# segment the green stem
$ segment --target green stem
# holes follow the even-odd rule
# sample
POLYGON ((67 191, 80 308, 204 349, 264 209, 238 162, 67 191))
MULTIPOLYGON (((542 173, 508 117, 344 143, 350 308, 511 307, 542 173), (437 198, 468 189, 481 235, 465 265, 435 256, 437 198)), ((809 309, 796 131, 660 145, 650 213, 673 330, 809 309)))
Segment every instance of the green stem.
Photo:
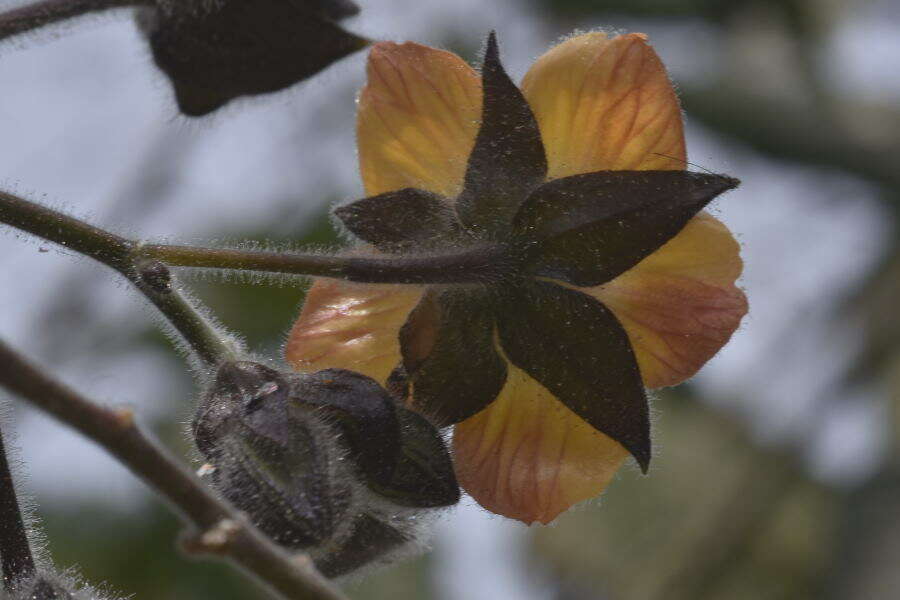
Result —
POLYGON ((336 278, 366 283, 415 284, 482 283, 495 281, 509 271, 509 254, 500 246, 485 246, 449 254, 414 257, 396 256, 365 257, 273 252, 169 245, 141 244, 88 224, 69 216, 0 191, 0 221, 60 244, 82 254, 89 256, 121 272, 132 281, 145 280, 135 270, 135 263, 147 263, 157 268, 168 266, 240 270, 336 278))
POLYGON ((172 266, 239 270, 327 277, 366 283, 433 284, 450 283, 476 283, 497 280, 507 269, 504 263, 505 254, 500 247, 483 247, 451 254, 417 257, 363 257, 271 252, 165 245, 147 245, 140 248, 141 255, 158 260, 172 266))
POLYGON ((181 336, 204 364, 211 367, 237 358, 236 349, 224 339, 216 328, 204 315, 200 314, 192 303, 170 286, 166 289, 159 289, 144 282, 133 281, 137 288, 149 299, 181 336))
POLYGON ((235 357, 235 351, 220 335, 209 321, 195 309, 193 305, 171 285, 168 269, 163 265, 137 256, 138 243, 46 207, 0 191, 0 223, 4 223, 42 238, 89 257, 117 271, 130 281, 150 302, 154 304, 186 341, 203 363, 212 366, 235 357))
POLYGON ((141 5, 153 5, 153 0, 43 0, 20 7, 15 8, 0 14, 0 40, 58 22, 93 12, 122 7, 141 5))

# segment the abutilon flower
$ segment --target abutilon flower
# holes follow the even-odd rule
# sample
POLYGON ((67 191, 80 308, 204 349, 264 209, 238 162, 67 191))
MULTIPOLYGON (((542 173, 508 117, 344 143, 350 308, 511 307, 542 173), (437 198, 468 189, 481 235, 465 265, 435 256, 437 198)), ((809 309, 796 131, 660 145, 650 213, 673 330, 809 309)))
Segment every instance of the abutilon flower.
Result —
POLYGON ((453 425, 453 456, 459 484, 487 510, 527 522, 549 522, 573 504, 601 493, 630 453, 645 472, 652 456, 646 389, 674 385, 691 376, 729 340, 747 310, 745 295, 734 284, 742 269, 738 245, 725 226, 702 209, 717 195, 738 185, 732 177, 687 172, 680 106, 661 62, 641 33, 613 37, 591 32, 567 40, 540 57, 517 88, 501 66, 493 34, 488 41, 481 77, 455 54, 412 43, 378 43, 370 53, 367 84, 359 98, 358 137, 361 171, 368 197, 334 211, 352 233, 380 253, 425 256, 464 252, 473 262, 470 280, 426 285, 364 285, 331 280, 316 280, 286 345, 286 359, 300 371, 337 367, 363 372, 399 393, 406 405, 441 426, 453 425))

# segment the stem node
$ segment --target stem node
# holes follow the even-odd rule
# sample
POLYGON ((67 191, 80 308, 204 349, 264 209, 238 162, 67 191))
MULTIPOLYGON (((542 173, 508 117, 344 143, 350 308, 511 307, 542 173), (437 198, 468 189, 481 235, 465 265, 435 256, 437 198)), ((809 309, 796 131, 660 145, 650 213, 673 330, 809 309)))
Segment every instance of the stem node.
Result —
POLYGON ((138 257, 135 261, 135 268, 138 276, 142 282, 155 292, 162 295, 170 294, 172 291, 172 278, 171 273, 167 266, 158 260, 150 260, 138 257))
POLYGON ((241 530, 241 524, 232 519, 222 519, 212 527, 196 535, 186 538, 182 544, 182 549, 191 554, 202 554, 225 555, 232 543, 237 537, 241 530))

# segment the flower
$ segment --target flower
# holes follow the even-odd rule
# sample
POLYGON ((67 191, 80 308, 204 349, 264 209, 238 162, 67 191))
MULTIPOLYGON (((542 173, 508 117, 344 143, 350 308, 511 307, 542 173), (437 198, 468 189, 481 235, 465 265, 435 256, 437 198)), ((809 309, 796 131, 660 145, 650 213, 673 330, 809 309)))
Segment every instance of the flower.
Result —
POLYGON ((353 234, 383 253, 431 255, 462 249, 502 265, 478 282, 421 286, 363 285, 324 280, 315 282, 285 347, 287 361, 302 370, 339 367, 361 371, 403 393, 407 404, 441 425, 453 424, 454 463, 460 483, 485 509, 526 522, 548 522, 575 503, 600 493, 630 453, 645 471, 651 456, 646 387, 672 386, 691 376, 729 340, 747 309, 745 296, 734 284, 742 269, 737 242, 720 222, 701 209, 718 194, 737 185, 731 177, 686 172, 680 107, 661 63, 641 33, 614 37, 592 32, 569 39, 539 58, 518 89, 503 71, 493 34, 489 40, 481 78, 456 55, 416 44, 377 43, 369 57, 368 82, 359 100, 358 135, 362 176, 369 197, 334 211, 353 234))

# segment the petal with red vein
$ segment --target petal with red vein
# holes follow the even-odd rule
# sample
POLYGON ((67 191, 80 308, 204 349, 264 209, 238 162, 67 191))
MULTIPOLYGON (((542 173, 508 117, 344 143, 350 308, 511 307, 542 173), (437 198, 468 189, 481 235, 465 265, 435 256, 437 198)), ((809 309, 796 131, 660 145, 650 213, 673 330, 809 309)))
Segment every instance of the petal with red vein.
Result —
POLYGON ((586 290, 612 310, 624 327, 633 345, 645 384, 652 388, 675 385, 693 376, 730 338, 749 309, 745 294, 734 284, 742 269, 738 243, 722 223, 704 211, 689 222, 682 232, 633 268, 606 284, 586 290))
POLYGON ((507 382, 498 398, 485 410, 454 427, 453 450, 458 479, 463 488, 487 510, 531 524, 536 521, 547 524, 576 503, 596 496, 603 491, 629 454, 620 444, 596 430, 556 400, 548 390, 519 369, 510 365, 507 382))
POLYGON ((397 333, 423 294, 422 286, 380 285, 358 284, 336 280, 321 279, 315 282, 308 292, 303 308, 288 337, 285 349, 285 359, 295 368, 302 371, 313 371, 328 368, 343 368, 363 373, 384 385, 391 371, 402 361, 397 333))
POLYGON ((369 196, 410 187, 423 189, 451 198, 456 197, 462 187, 467 161, 477 134, 481 108, 481 84, 477 73, 455 54, 409 42, 402 44, 384 42, 375 45, 370 53, 367 69, 368 82, 359 97, 357 132, 361 173, 366 192, 369 196))
POLYGON ((547 154, 550 178, 555 178, 601 170, 675 170, 684 168, 686 159, 680 106, 663 65, 643 34, 636 33, 610 38, 602 33, 596 32, 573 37, 554 47, 538 59, 523 80, 522 89, 538 121, 547 154))

